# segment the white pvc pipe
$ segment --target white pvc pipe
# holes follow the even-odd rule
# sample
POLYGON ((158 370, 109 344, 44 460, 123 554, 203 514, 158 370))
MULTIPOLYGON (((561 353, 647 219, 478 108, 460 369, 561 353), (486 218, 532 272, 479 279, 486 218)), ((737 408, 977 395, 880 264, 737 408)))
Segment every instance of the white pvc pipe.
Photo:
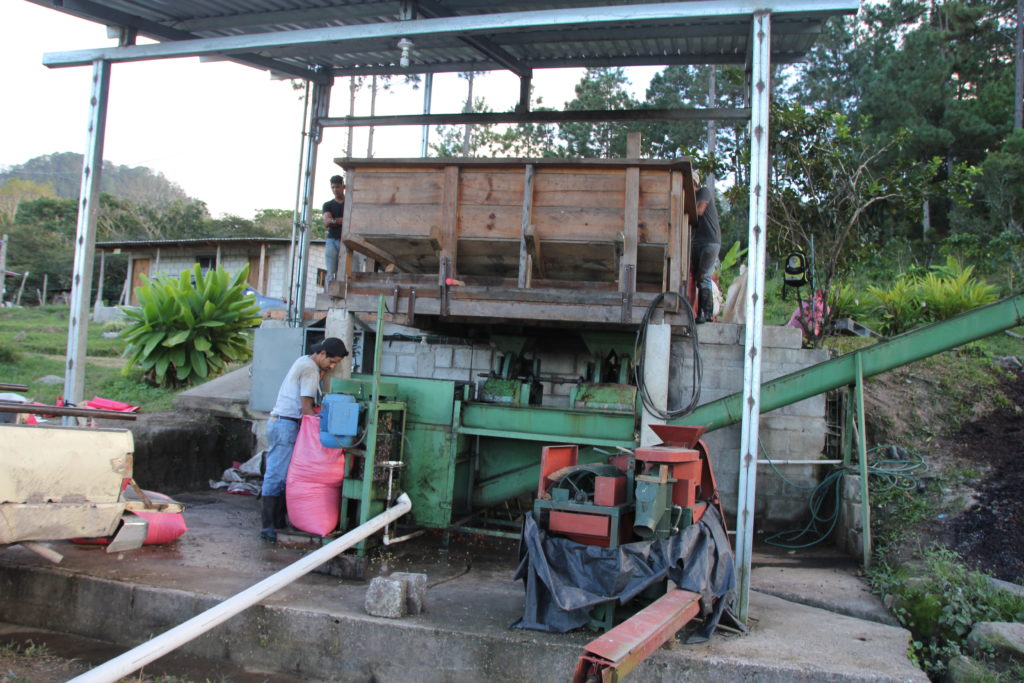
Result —
POLYGON ((112 683, 131 673, 188 642, 291 583, 408 512, 413 505, 407 494, 401 494, 395 506, 376 516, 327 545, 208 610, 119 656, 71 680, 71 683, 112 683))

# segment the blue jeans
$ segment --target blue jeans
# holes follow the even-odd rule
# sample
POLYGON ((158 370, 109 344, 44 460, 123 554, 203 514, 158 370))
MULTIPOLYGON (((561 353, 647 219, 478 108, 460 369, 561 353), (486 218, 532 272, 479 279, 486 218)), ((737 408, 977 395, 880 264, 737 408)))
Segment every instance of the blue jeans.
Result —
POLYGON ((326 282, 329 284, 332 280, 336 279, 336 275, 341 247, 341 239, 335 239, 327 238, 325 245, 325 265, 327 273, 326 282))
POLYGON ((713 286, 713 282, 712 278, 718 259, 720 248, 720 244, 708 244, 694 247, 693 251, 694 267, 694 274, 697 282, 697 286, 702 289, 712 290, 713 286))
POLYGON ((269 420, 266 432, 269 447, 266 458, 266 468, 262 488, 262 496, 278 496, 284 493, 287 473, 295 443, 298 435, 300 424, 291 420, 280 418, 269 420))

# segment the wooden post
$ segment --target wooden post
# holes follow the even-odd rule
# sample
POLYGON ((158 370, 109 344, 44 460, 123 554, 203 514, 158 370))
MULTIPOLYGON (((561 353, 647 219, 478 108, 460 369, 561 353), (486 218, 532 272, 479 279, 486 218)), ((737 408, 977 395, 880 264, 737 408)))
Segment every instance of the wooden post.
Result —
POLYGON ((156 250, 154 267, 153 268, 153 273, 154 275, 160 272, 160 265, 161 251, 160 247, 157 247, 156 250))
POLYGON ((441 264, 439 276, 439 284, 445 287, 445 278, 458 278, 457 259, 459 182, 460 178, 458 166, 445 166, 444 173, 441 238, 441 264))
POLYGON ((130 305, 131 301, 132 282, 134 274, 133 271, 133 260, 132 255, 129 251, 127 254, 127 263, 125 283, 121 299, 122 305, 130 305))
POLYGON ((6 259, 8 235, 4 233, 0 239, 0 305, 3 304, 6 282, 6 259))
POLYGON ((686 297, 685 284, 688 280, 688 275, 684 269, 688 263, 688 243, 684 248, 683 231, 683 226, 685 214, 684 199, 684 188, 683 173, 673 170, 670 174, 670 212, 669 237, 666 252, 664 285, 667 291, 675 291, 686 297))
MULTIPOLYGON (((103 301, 102 297, 104 280, 105 266, 105 251, 100 251, 100 262, 97 286, 97 291, 96 295, 95 308, 98 308, 103 305, 103 301)), ((45 274, 44 277, 44 294, 46 289, 45 282, 45 274)))
POLYGON ((7 287, 7 237, 6 234, 0 240, 0 306, 3 306, 3 296, 7 287))
MULTIPOLYGON (((221 264, 221 245, 218 243, 217 247, 215 259, 215 269, 219 269, 221 264)), ((159 260, 159 250, 158 248, 157 257, 159 260)))
POLYGON ((266 257, 266 242, 260 244, 259 268, 258 269, 257 278, 258 288, 261 293, 268 294, 265 279, 266 257))
POLYGON ((45 305, 47 296, 48 284, 48 274, 44 273, 42 289, 40 293, 40 306, 45 305))
MULTIPOLYGON (((639 166, 631 166, 626 169, 624 206, 623 251, 619 272, 619 291, 624 295, 624 301, 631 299, 635 291, 638 242, 639 204, 639 166)), ((640 131, 629 131, 627 138, 627 158, 640 159, 640 131)), ((623 306, 631 308, 627 301, 623 306)), ((624 323, 627 315, 624 307, 624 323)))
POLYGON ((519 257, 518 288, 525 288, 529 286, 529 276, 532 270, 532 261, 527 248, 527 233, 532 222, 534 175, 535 168, 533 164, 527 164, 525 168, 520 243, 519 257))
POLYGON ((15 304, 16 306, 20 306, 23 292, 26 282, 27 278, 30 274, 29 271, 25 271, 23 274, 20 286, 18 292, 15 304))

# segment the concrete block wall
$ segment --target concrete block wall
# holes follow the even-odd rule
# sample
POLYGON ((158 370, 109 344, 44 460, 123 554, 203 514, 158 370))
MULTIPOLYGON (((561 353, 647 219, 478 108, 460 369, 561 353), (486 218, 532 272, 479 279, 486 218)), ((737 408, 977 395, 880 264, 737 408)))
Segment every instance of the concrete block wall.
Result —
MULTIPOLYGON (((406 341, 385 342, 382 351, 382 374, 466 381, 479 388, 481 377, 499 362, 501 353, 487 344, 459 345, 406 341)), ((826 437, 825 396, 816 396, 761 416, 760 430, 761 456, 781 460, 821 459, 826 437)), ((715 324, 699 327, 700 351, 703 367, 700 404, 743 391, 743 325, 715 324)), ((758 470, 756 512, 759 525, 770 531, 792 528, 806 518, 808 491, 787 485, 769 466, 761 465, 758 470)), ((801 333, 793 327, 764 327, 762 377, 766 381, 828 359, 828 351, 801 349, 801 333)), ((733 529, 737 503, 741 426, 737 424, 708 434, 704 438, 710 450, 718 485, 733 529)), ((688 337, 673 337, 669 407, 681 406, 691 396, 692 348, 688 337)), ((590 357, 585 351, 547 351, 541 355, 541 373, 545 376, 557 376, 573 380, 584 374, 590 357)), ((815 485, 823 474, 816 465, 777 465, 786 478, 802 486, 815 485)), ((572 384, 544 383, 543 404, 554 407, 567 407, 572 384)), ((426 337, 420 330, 388 324, 384 333, 426 337)))
MULTIPOLYGON (((818 395, 762 415, 759 425, 760 459, 789 460, 817 459, 823 457, 826 433, 825 395, 818 395)), ((703 374, 699 404, 704 404, 743 390, 744 354, 744 326, 735 324, 715 324, 698 327, 703 374)), ((789 529, 804 521, 808 513, 807 502, 809 491, 789 485, 769 465, 758 465, 755 510, 757 530, 775 531, 789 529)), ((762 336, 762 382, 768 381, 828 359, 828 351, 801 349, 801 331, 791 327, 764 326, 762 336)), ((736 424, 705 435, 704 440, 710 451, 715 474, 729 520, 730 528, 734 528, 738 492, 741 425, 736 424)), ((689 337, 673 337, 670 406, 676 406, 688 401, 692 390, 692 346, 689 337)), ((787 479, 800 486, 816 485, 822 475, 818 466, 777 464, 776 468, 787 479)))
POLYGON ((861 476, 847 473, 843 476, 842 489, 842 501, 837 528, 837 545, 849 555, 862 562, 864 558, 863 535, 863 516, 861 484, 861 476))
MULTIPOLYGON (((385 341, 382 352, 381 369, 382 374, 471 382, 477 389, 483 383, 485 375, 498 366, 503 353, 487 343, 463 344, 435 344, 426 342, 426 334, 418 329, 395 325, 387 325, 384 335, 396 335, 421 336, 423 341, 385 341)), ((546 377, 559 377, 574 381, 585 372, 589 356, 572 352, 549 351, 541 355, 541 374, 546 377)), ((572 384, 544 382, 543 405, 555 407, 567 407, 572 384)), ((363 372, 370 372, 371 368, 364 368, 363 372)))

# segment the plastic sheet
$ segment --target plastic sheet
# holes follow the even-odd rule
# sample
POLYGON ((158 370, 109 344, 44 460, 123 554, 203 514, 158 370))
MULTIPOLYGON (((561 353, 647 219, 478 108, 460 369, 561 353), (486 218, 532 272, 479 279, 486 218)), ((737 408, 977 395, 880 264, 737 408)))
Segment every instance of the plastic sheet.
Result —
POLYGON ((512 627, 552 632, 564 632, 585 626, 590 620, 590 612, 593 607, 614 600, 624 605, 650 586, 668 577, 678 588, 700 594, 704 624, 687 642, 701 642, 708 639, 723 617, 727 617, 730 625, 742 628, 732 613, 735 583, 735 562, 729 539, 717 509, 710 506, 701 520, 669 539, 625 544, 615 548, 604 548, 580 544, 563 537, 553 536, 540 529, 532 515, 527 515, 520 546, 520 563, 514 578, 523 580, 526 593, 524 615, 512 627))

